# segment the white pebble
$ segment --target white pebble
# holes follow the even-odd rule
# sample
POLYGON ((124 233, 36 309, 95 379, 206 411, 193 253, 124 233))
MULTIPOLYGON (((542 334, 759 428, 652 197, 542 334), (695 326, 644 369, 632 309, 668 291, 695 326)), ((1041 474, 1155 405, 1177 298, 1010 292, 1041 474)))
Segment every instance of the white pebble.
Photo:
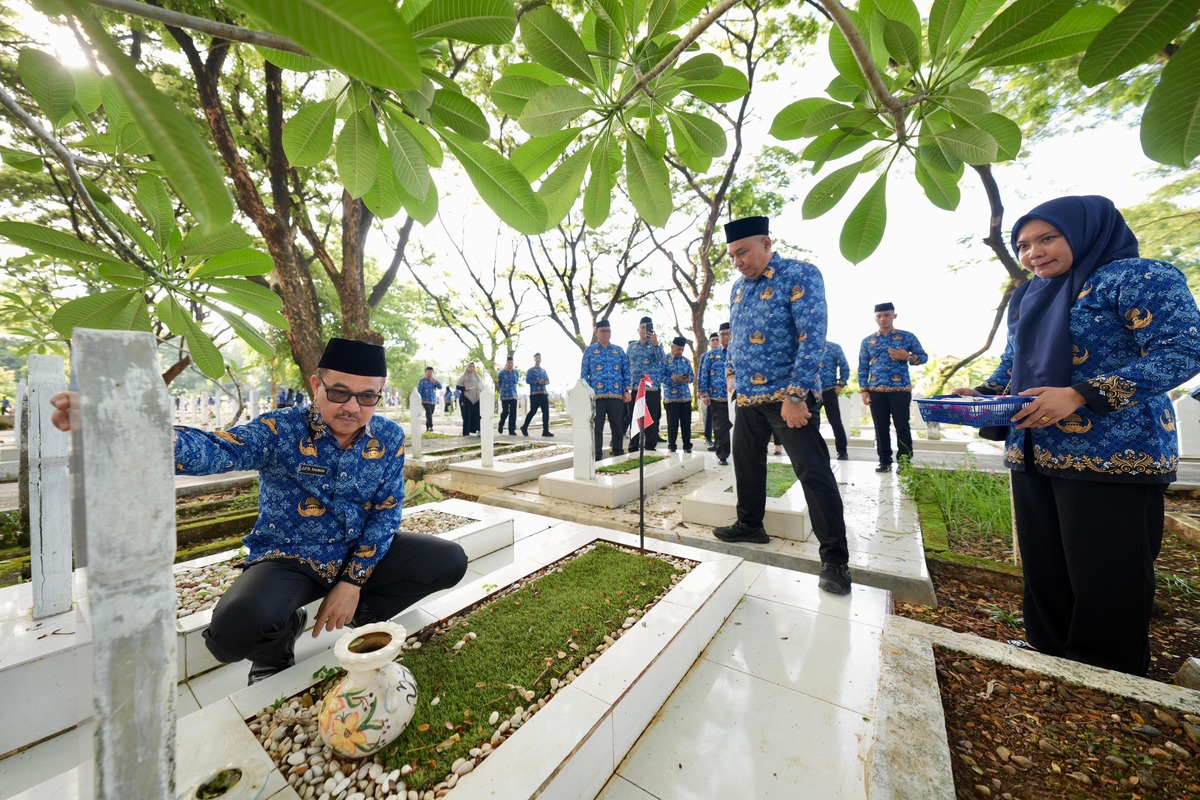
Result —
POLYGON ((457 651, 461 649, 464 645, 464 641, 459 640, 461 641, 456 642, 454 646, 453 645, 453 650, 457 651))
POLYGON ((440 697, 434 697, 430 702, 430 706, 435 706, 439 704, 440 702, 440 697))
POLYGON ((491 725, 495 725, 499 719, 499 711, 493 711, 489 717, 488 722, 491 725))
POLYGON ((377 780, 384 770, 382 764, 374 763, 369 767, 368 774, 372 780, 377 780))
POLYGON ((289 765, 298 766, 305 763, 306 759, 305 754, 301 751, 297 751, 288 756, 286 760, 289 765))

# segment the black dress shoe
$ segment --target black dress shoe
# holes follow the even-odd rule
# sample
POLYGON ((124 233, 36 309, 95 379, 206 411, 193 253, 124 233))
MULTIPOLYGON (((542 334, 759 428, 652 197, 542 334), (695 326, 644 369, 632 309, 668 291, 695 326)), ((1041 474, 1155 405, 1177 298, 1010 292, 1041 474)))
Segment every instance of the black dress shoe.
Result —
POLYGON ((528 432, 527 428, 523 427, 522 426, 521 431, 521 432, 523 436, 528 437, 528 432))
POLYGON ((889 463, 890 464, 880 464, 875 468, 875 472, 880 473, 884 473, 891 472, 893 466, 889 463))
POLYGON ((549 431, 544 431, 542 434, 543 437, 553 437, 556 435, 555 434, 549 431))
POLYGON ((845 461, 849 460, 848 454, 843 452, 837 454, 837 460, 841 461, 845 461))
POLYGON ((771 540, 763 527, 752 528, 737 521, 734 525, 715 528, 713 532, 715 537, 723 541, 733 543, 767 543, 771 540))
POLYGON ((307 621, 307 611, 303 607, 294 611, 286 626, 277 639, 278 645, 278 651, 277 658, 264 662, 253 662, 248 677, 248 686, 256 683, 294 665, 295 661, 294 647, 295 643, 303 632, 307 621))
POLYGON ((707 450, 711 452, 715 451, 717 448, 715 444, 712 444, 708 445, 707 450))
POLYGON ((723 458, 719 458, 718 460, 718 464, 722 466, 727 466, 728 464, 728 460, 723 458))
POLYGON ((821 590, 835 594, 846 594, 850 592, 852 582, 848 566, 844 564, 835 564, 826 562, 822 564, 818 585, 821 590))

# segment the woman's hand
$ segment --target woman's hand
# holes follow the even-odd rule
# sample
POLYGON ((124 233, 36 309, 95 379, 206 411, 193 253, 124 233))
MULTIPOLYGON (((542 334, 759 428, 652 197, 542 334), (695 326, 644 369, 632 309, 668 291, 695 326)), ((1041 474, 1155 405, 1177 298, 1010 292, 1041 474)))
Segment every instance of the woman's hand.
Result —
POLYGON ((79 396, 77 392, 65 391, 57 393, 50 398, 49 402, 54 408, 51 417, 52 424, 58 429, 65 432, 79 429, 80 425, 79 418, 79 396))
POLYGON ((952 395, 961 396, 982 396, 982 393, 970 387, 961 387, 950 390, 952 395))
POLYGON ((1036 399, 1026 405, 1011 418, 1017 429, 1049 427, 1059 422, 1085 404, 1085 400, 1079 392, 1069 387, 1035 387, 1019 392, 1020 396, 1031 396, 1036 399))

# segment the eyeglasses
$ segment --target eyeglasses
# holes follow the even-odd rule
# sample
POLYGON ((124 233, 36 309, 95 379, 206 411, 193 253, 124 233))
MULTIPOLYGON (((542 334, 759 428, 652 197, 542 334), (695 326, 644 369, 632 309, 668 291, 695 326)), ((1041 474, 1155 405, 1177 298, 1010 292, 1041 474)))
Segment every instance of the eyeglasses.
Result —
POLYGON ((344 389, 338 388, 330 388, 319 378, 319 382, 324 390, 328 399, 335 404, 342 404, 348 402, 352 397, 357 400, 359 405, 365 407, 371 407, 376 406, 380 401, 383 395, 372 392, 368 392, 354 393, 344 389))

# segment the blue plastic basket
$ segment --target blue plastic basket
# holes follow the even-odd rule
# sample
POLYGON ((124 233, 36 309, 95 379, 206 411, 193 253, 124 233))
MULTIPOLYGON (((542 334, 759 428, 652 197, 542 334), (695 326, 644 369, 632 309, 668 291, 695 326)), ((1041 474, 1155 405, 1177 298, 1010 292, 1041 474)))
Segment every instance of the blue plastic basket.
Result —
POLYGON ((916 400, 924 421, 964 425, 974 427, 1011 425, 1011 417, 1034 398, 1009 395, 987 396, 966 396, 946 395, 916 400))

